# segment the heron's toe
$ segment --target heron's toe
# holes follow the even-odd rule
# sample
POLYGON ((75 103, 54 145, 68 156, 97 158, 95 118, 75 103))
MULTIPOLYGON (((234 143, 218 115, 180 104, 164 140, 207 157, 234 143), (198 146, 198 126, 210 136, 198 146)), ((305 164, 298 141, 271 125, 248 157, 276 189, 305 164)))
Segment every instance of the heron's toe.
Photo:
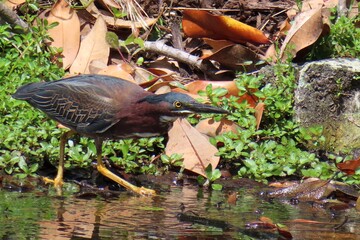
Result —
POLYGON ((59 188, 63 186, 64 182, 63 182, 62 178, 59 178, 51 179, 47 177, 43 177, 43 182, 44 180, 45 184, 52 184, 55 188, 59 188))
POLYGON ((156 195, 156 191, 154 190, 143 187, 140 187, 138 193, 139 194, 145 196, 154 196, 156 195))

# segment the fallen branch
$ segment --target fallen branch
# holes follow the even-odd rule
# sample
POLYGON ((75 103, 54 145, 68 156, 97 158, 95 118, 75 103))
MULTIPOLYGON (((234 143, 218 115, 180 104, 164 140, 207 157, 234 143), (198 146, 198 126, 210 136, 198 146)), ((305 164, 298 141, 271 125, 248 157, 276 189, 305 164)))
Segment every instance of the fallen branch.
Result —
POLYGON ((170 46, 166 45, 165 41, 159 41, 153 42, 149 41, 145 41, 144 46, 145 50, 154 52, 165 56, 170 57, 180 62, 182 62, 194 67, 200 70, 205 73, 210 73, 216 70, 213 66, 197 56, 192 55, 184 51, 174 48, 170 46))
POLYGON ((2 3, 0 3, 0 17, 1 21, 3 21, 9 24, 14 27, 16 26, 20 26, 21 27, 23 31, 27 31, 29 27, 27 23, 22 20, 16 13, 4 4, 2 3))

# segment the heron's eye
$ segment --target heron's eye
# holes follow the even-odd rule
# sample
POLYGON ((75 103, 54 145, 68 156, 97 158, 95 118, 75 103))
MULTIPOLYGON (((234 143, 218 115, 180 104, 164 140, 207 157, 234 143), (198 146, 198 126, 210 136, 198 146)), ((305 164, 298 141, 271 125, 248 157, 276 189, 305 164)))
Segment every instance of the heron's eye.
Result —
POLYGON ((175 100, 174 105, 176 108, 181 108, 182 107, 182 103, 178 101, 176 101, 175 100))

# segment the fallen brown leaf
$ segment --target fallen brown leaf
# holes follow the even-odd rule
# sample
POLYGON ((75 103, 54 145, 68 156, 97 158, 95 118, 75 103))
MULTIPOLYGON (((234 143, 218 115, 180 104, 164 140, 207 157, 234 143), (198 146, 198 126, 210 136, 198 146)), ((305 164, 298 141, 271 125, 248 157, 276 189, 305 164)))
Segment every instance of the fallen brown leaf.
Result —
MULTIPOLYGON (((205 90, 208 85, 211 84, 213 89, 218 88, 223 88, 227 89, 228 93, 224 97, 235 96, 239 97, 238 103, 239 102, 247 101, 247 102, 251 108, 255 108, 256 104, 257 106, 258 99, 256 96, 249 94, 245 94, 241 96, 237 96, 239 95, 239 90, 236 85, 237 84, 233 81, 209 81, 197 80, 185 85, 185 86, 189 93, 197 95, 200 90, 205 90)), ((249 89, 250 93, 251 92, 256 90, 249 89)))
POLYGON ((121 9, 121 7, 119 3, 120 2, 118 2, 114 0, 99 0, 96 2, 100 3, 100 5, 104 7, 109 9, 111 7, 118 9, 121 9))
POLYGON ((291 181, 286 181, 284 182, 273 182, 269 184, 270 187, 281 188, 283 188, 295 185, 295 184, 299 184, 297 182, 291 181))
POLYGON ((263 113, 265 109, 265 105, 262 101, 261 103, 258 103, 255 107, 255 115, 257 126, 256 130, 257 129, 259 129, 259 128, 263 114, 263 113))
POLYGON ((227 200, 228 203, 232 205, 236 205, 236 202, 238 198, 238 194, 237 192, 233 192, 229 194, 227 200))
POLYGON ((234 43, 230 41, 224 40, 216 40, 209 38, 203 38, 204 42, 209 45, 212 49, 203 49, 202 52, 202 59, 206 58, 212 55, 216 52, 225 47, 229 46, 234 45, 234 43))
MULTIPOLYGON (((129 20, 125 20, 117 18, 110 13, 111 12, 102 11, 97 8, 93 2, 92 4, 91 4, 87 7, 87 11, 88 11, 96 18, 100 17, 100 16, 104 19, 107 24, 113 27, 120 28, 125 28, 130 29, 133 27, 138 28, 142 28, 143 24, 140 22, 136 22, 129 20)), ((144 21, 147 26, 151 26, 157 22, 157 18, 150 18, 147 17, 143 18, 144 21)))
POLYGON ((171 90, 170 86, 166 85, 163 86, 159 88, 155 91, 155 94, 162 94, 166 93, 171 92, 171 90))
POLYGON ((197 81, 193 81, 185 85, 186 88, 190 93, 195 94, 199 94, 197 93, 201 90, 205 90, 208 85, 211 84, 213 89, 218 88, 223 88, 227 89, 229 95, 237 96, 239 92, 239 91, 234 81, 211 81, 199 80, 195 80, 197 81))
POLYGON ((324 27, 322 16, 322 8, 313 9, 302 13, 296 16, 294 23, 288 33, 285 39, 281 48, 280 54, 282 61, 286 61, 289 54, 294 57, 295 57, 298 52, 314 43, 321 35, 323 31, 324 27))
POLYGON ((355 174, 355 172, 360 166, 360 158, 359 158, 355 160, 349 160, 342 163, 339 163, 336 165, 338 169, 345 173, 349 175, 351 175, 355 174))
POLYGON ((186 119, 182 119, 174 121, 174 125, 168 134, 169 138, 165 151, 167 155, 171 155, 175 153, 183 154, 183 162, 184 168, 191 171, 206 177, 205 169, 210 163, 213 169, 215 169, 219 161, 219 157, 215 156, 218 151, 216 147, 211 144, 210 143, 207 138, 200 133, 193 127, 190 124, 186 119))
POLYGON ((98 72, 98 74, 106 75, 111 76, 117 77, 131 82, 135 83, 135 81, 132 75, 133 73, 134 75, 134 70, 132 66, 130 64, 123 62, 116 65, 110 65, 103 69, 98 72))
POLYGON ((26 2, 26 0, 7 0, 3 2, 6 6, 12 9, 13 9, 26 2))
POLYGON ((80 23, 79 19, 75 10, 70 7, 68 3, 64 0, 60 0, 55 3, 51 10, 47 10, 40 14, 39 17, 47 20, 49 24, 57 22, 58 24, 57 26, 48 30, 49 35, 53 40, 50 44, 51 46, 63 49, 62 54, 62 66, 64 69, 68 69, 74 61, 78 53, 80 45, 80 23), (69 29, 71 29, 71 34, 69 34, 69 29))
POLYGON ((321 8, 333 8, 337 6, 338 4, 338 0, 325 0, 327 1, 321 0, 304 0, 302 3, 301 13, 312 9, 321 8))
POLYGON ((84 39, 81 43, 80 49, 77 56, 70 69, 70 73, 80 73, 85 74, 90 73, 89 66, 91 62, 95 60, 100 61, 107 64, 110 51, 110 48, 108 44, 105 39, 107 28, 105 21, 102 17, 98 17, 98 18, 93 27, 91 31, 84 39))
POLYGON ((233 70, 246 71, 252 71, 257 69, 256 64, 262 59, 256 53, 245 47, 239 44, 232 44, 234 45, 229 45, 222 48, 205 58, 204 59, 217 61, 223 66, 233 70))
POLYGON ((262 216, 258 219, 261 221, 265 223, 274 224, 273 220, 268 217, 262 216))
POLYGON ((246 228, 255 229, 261 229, 267 231, 273 232, 276 231, 281 235, 281 239, 291 239, 293 238, 287 227, 280 227, 276 224, 273 223, 273 220, 267 217, 261 216, 263 217, 260 217, 259 221, 254 221, 246 224, 246 228))
POLYGON ((314 201, 323 199, 330 195, 330 194, 336 190, 336 188, 328 181, 320 180, 317 180, 313 181, 297 184, 285 188, 279 189, 269 192, 268 196, 270 197, 285 198, 296 198, 303 201, 314 201))
POLYGON ((217 51, 225 47, 232 45, 234 45, 234 43, 230 41, 224 40, 216 40, 209 38, 203 38, 204 42, 210 46, 214 51, 217 51))
POLYGON ((140 85, 141 84, 145 83, 152 79, 156 77, 156 76, 146 69, 138 67, 136 67, 134 73, 134 78, 136 83, 140 85))
POLYGON ((228 40, 239 43, 243 43, 247 42, 260 44, 264 44, 269 43, 268 38, 259 30, 248 25, 226 16, 215 16, 211 14, 206 11, 198 10, 184 10, 183 13, 183 21, 182 21, 184 32, 187 36, 195 38, 200 38, 205 37, 215 39, 219 39, 228 40))
POLYGON ((147 68, 148 71, 152 73, 156 76, 157 76, 157 79, 163 79, 165 81, 172 81, 174 80, 173 75, 177 75, 177 73, 175 72, 170 71, 169 69, 153 68, 147 68))
POLYGON ((199 122, 195 127, 199 132, 206 135, 210 137, 214 137, 223 133, 231 131, 235 133, 238 133, 239 126, 233 122, 229 120, 225 119, 221 119, 223 120, 217 122, 212 119, 204 119, 199 122))

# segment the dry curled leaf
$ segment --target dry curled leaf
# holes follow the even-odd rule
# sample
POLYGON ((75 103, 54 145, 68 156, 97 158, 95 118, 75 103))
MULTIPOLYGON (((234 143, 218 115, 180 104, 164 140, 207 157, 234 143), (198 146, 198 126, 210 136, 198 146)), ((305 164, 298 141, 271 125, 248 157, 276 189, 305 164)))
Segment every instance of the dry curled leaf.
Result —
POLYGON ((217 61, 223 66, 233 70, 246 71, 252 71, 257 69, 257 63, 261 60, 260 56, 251 50, 239 44, 232 44, 234 45, 229 45, 222 48, 205 58, 204 59, 217 61))
MULTIPOLYGON (((197 95, 200 90, 204 91, 209 84, 212 84, 212 89, 219 88, 224 88, 229 92, 224 97, 235 96, 239 97, 238 103, 239 102, 247 101, 247 102, 251 108, 255 108, 259 100, 255 95, 246 93, 241 96, 239 96, 239 90, 236 85, 235 81, 209 81, 197 80, 185 85, 186 88, 190 94, 197 95)), ((254 89, 249 89, 247 90, 251 93, 257 91, 254 89)), ((175 91, 181 92, 185 93, 185 91, 181 91, 177 89, 175 91)))
POLYGON ((265 109, 265 105, 262 101, 261 103, 258 103, 255 107, 255 115, 257 126, 256 130, 257 129, 259 129, 259 128, 263 114, 263 113, 265 109))
POLYGON ((234 45, 234 43, 230 41, 224 40, 214 40, 210 38, 203 38, 204 42, 212 48, 210 49, 203 49, 202 52, 202 57, 200 58, 204 59, 212 55, 221 49, 228 46, 234 45))
POLYGON ((226 16, 215 16, 211 14, 206 11, 198 10, 184 10, 183 13, 183 21, 182 21, 184 32, 187 36, 195 38, 200 38, 205 37, 215 39, 221 39, 228 40, 239 43, 243 43, 248 42, 256 44, 264 44, 269 43, 268 38, 259 30, 248 25, 226 16))
POLYGON ((290 29, 287 35, 281 48, 280 54, 282 61, 286 61, 290 54, 291 56, 295 57, 300 50, 302 50, 316 42, 321 35, 325 27, 323 23, 322 12, 322 8, 313 9, 302 13, 296 16, 294 23, 290 29))

